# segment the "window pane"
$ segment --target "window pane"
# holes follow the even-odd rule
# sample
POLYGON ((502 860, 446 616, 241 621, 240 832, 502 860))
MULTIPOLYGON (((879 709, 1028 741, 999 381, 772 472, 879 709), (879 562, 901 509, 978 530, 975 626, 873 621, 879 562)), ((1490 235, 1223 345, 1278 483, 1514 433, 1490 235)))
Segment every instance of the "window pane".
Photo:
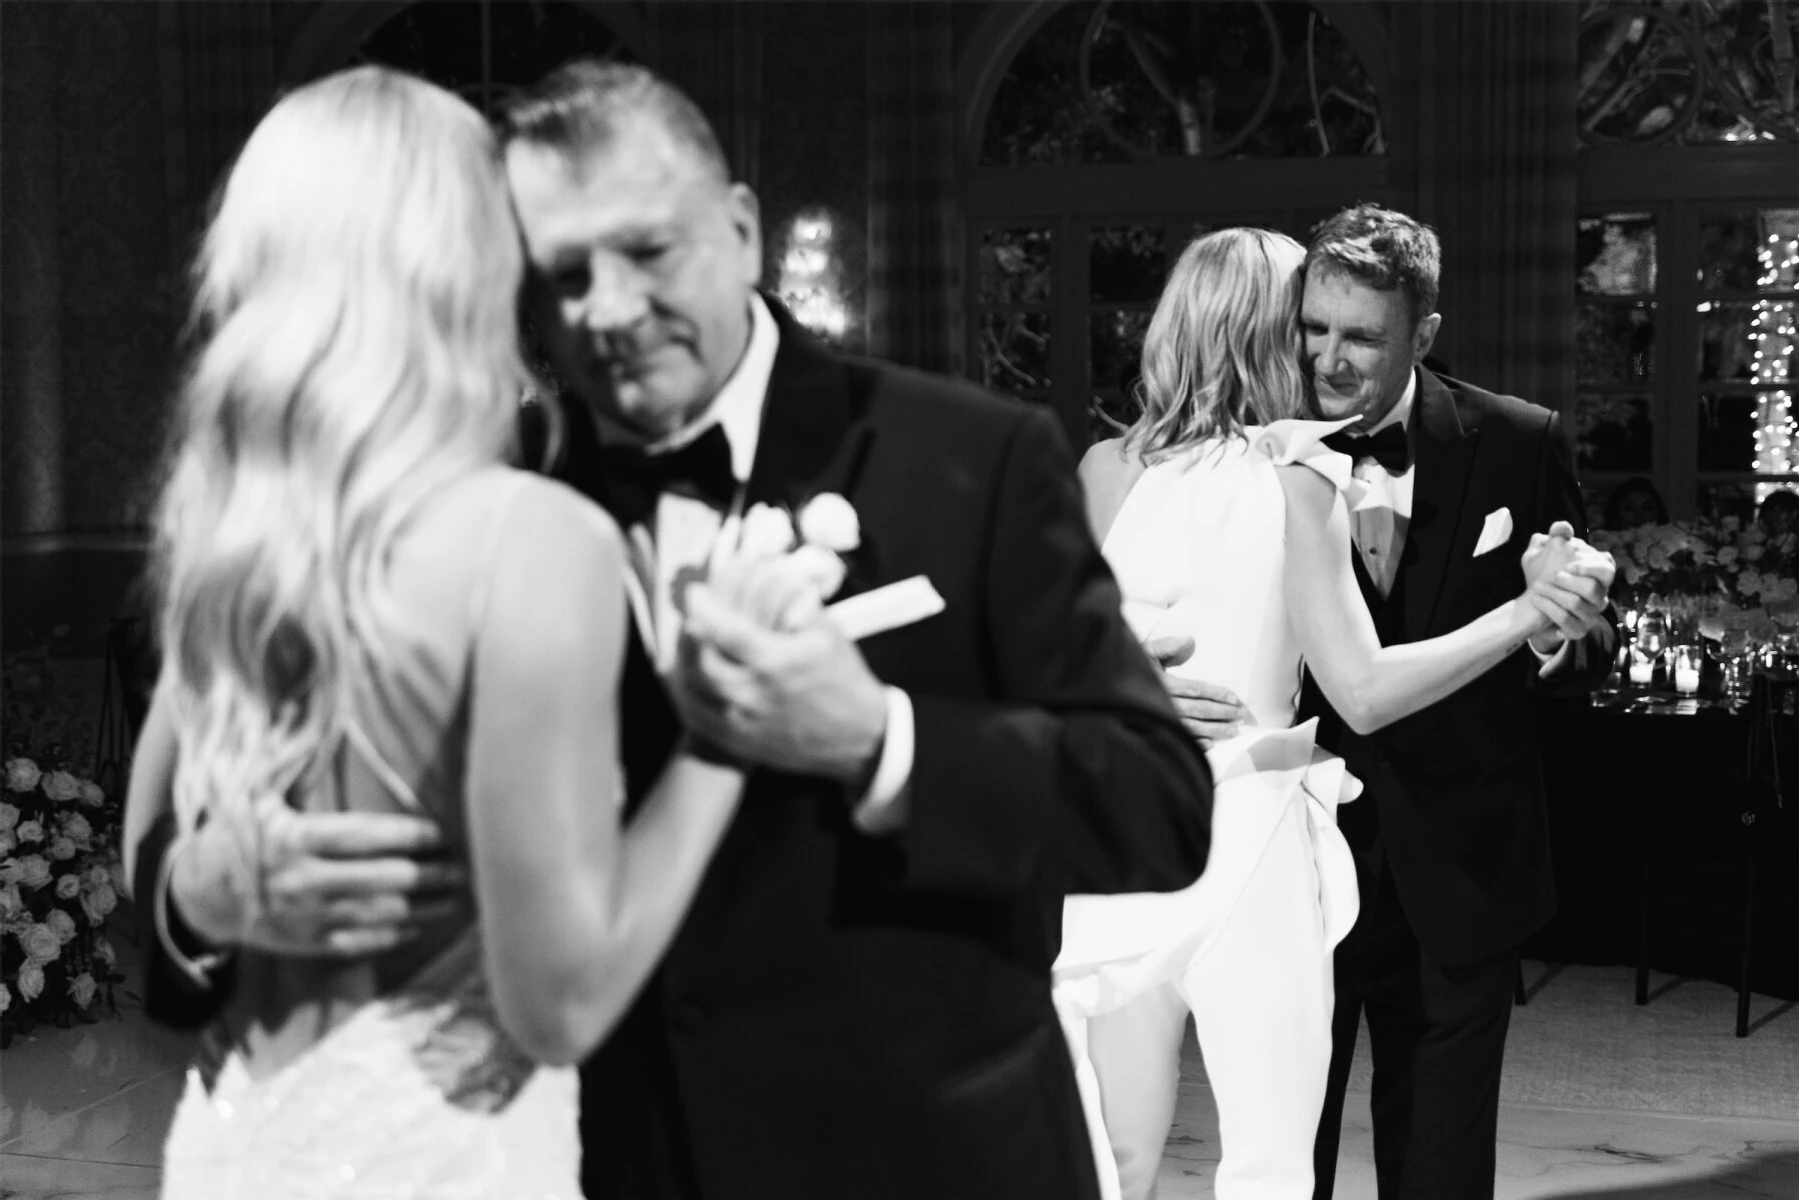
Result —
POLYGON ((1799 208, 1710 214, 1700 224, 1700 266, 1702 287, 1708 290, 1743 292, 1790 290, 1799 288, 1799 208))
POLYGON ((1577 309, 1577 373, 1580 383, 1642 383, 1650 380, 1653 374, 1654 304, 1647 302, 1631 304, 1584 302, 1577 309))
POLYGON ((1583 293, 1618 295, 1653 293, 1655 289, 1657 247, 1654 215, 1642 213, 1614 213, 1596 217, 1581 218, 1577 228, 1578 289, 1583 293))
POLYGON ((1379 98, 1347 38, 1330 22, 1328 5, 1217 0, 1203 4, 1171 4, 1148 0, 1117 0, 1103 5, 1088 2, 1059 5, 1014 58, 995 94, 982 135, 981 164, 1010 166, 1119 162, 1158 156, 1306 157, 1384 154, 1386 141, 1379 98))
POLYGON ((1127 390, 1139 374, 1142 344, 1152 313, 1148 311, 1098 311, 1090 315, 1089 364, 1090 385, 1096 389, 1127 390))
POLYGON ((1787 459, 1799 459, 1799 436, 1787 433, 1791 423, 1790 402, 1785 391, 1708 391, 1699 398, 1697 465, 1702 472, 1782 471, 1799 467, 1799 460, 1788 466, 1787 459), (1791 450, 1787 449, 1789 437, 1793 443, 1791 450))
POLYGON ((1736 381, 1748 383, 1775 383, 1794 379, 1795 345, 1799 340, 1795 333, 1797 301, 1704 302, 1699 305, 1699 378, 1701 382, 1736 381))
POLYGON ((1049 386, 1049 315, 1041 313, 985 314, 980 321, 980 358, 982 382, 988 386, 1009 391, 1026 391, 1044 389, 1049 386))
POLYGON ((1108 389, 1094 394, 1089 409, 1089 434, 1091 443, 1117 437, 1135 421, 1141 409, 1130 394, 1108 389))
POLYGON ((1164 227, 1159 224, 1093 228, 1090 234, 1090 296, 1097 301, 1154 301, 1158 296, 1165 276, 1164 227))
POLYGON ((1652 464, 1651 400, 1647 394, 1610 394, 1580 393, 1575 420, 1577 465, 1582 472, 1633 472, 1649 470, 1652 464))
POLYGON ((1045 228, 1020 228, 1016 229, 990 229, 983 232, 980 257, 980 303, 984 306, 1003 304, 1032 304, 1045 302, 1049 299, 1051 279, 1051 231, 1045 228))

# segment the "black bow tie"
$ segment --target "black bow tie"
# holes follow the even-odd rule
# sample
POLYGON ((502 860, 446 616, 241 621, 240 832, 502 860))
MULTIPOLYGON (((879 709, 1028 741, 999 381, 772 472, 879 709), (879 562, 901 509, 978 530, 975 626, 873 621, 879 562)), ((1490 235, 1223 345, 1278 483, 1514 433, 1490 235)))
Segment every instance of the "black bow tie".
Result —
POLYGON ((674 490, 696 495, 722 509, 731 507, 737 488, 729 442, 721 426, 715 424, 689 443, 666 453, 648 454, 638 447, 608 446, 600 448, 596 486, 601 501, 623 528, 651 523, 659 497, 664 491, 674 490))
POLYGON ((1370 457, 1391 474, 1400 474, 1408 469, 1410 462, 1408 437, 1403 424, 1392 424, 1369 436, 1356 436, 1345 429, 1326 436, 1323 440, 1326 446, 1357 461, 1370 457))

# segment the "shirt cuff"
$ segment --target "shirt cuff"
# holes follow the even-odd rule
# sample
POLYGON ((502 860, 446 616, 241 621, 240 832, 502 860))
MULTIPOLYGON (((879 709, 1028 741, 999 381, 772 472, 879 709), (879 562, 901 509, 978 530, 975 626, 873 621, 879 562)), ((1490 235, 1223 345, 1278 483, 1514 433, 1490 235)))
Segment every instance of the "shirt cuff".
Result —
POLYGON ((155 932, 166 955, 179 972, 199 989, 211 989, 215 984, 212 974, 231 960, 230 953, 205 953, 193 958, 182 950, 171 926, 171 903, 170 890, 173 868, 180 854, 186 851, 192 844, 189 838, 178 836, 163 859, 151 899, 155 932))
POLYGON ((1539 663, 1539 676, 1547 676, 1565 665, 1574 645, 1571 641, 1564 639, 1555 651, 1548 653, 1541 652, 1532 644, 1527 641, 1527 646, 1539 663))
POLYGON ((887 721, 880 758, 868 790, 852 811, 853 822, 864 834, 877 835, 895 832, 905 825, 909 809, 909 783, 915 757, 915 732, 914 713, 908 694, 900 688, 889 686, 885 688, 887 704, 887 721))

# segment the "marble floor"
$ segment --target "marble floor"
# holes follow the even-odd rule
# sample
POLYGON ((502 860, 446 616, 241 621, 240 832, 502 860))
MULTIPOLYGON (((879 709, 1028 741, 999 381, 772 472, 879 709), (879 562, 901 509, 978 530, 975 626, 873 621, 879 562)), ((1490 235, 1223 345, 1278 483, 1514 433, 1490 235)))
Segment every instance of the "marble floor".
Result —
MULTIPOLYGON (((1799 1200, 1799 1007, 1756 996, 1752 1037, 1739 1041, 1730 1035, 1731 992, 1715 984, 1662 978, 1650 1008, 1632 1006, 1627 968, 1571 968, 1564 972, 1529 963, 1535 995, 1514 1021, 1498 1147, 1498 1200, 1554 1200, 1583 1197, 1641 1200, 1799 1200), (1580 1047, 1599 1047, 1611 1073, 1596 1086, 1592 1070, 1580 1088, 1557 1091, 1554 1069, 1580 1047), (1572 1094, 1582 1102, 1545 1103, 1572 1094)), ((156 1195, 160 1142, 182 1083, 189 1038, 158 1029, 121 995, 122 1018, 72 1030, 43 1030, 0 1053, 0 1200, 82 1197, 103 1200, 148 1200, 156 1195)), ((1216 1110, 1192 1044, 1176 1125, 1162 1169, 1161 1200, 1209 1200, 1218 1151, 1216 1110)), ((1375 1193, 1364 1059, 1354 1077, 1342 1144, 1337 1195, 1345 1200, 1373 1200, 1375 1193)))

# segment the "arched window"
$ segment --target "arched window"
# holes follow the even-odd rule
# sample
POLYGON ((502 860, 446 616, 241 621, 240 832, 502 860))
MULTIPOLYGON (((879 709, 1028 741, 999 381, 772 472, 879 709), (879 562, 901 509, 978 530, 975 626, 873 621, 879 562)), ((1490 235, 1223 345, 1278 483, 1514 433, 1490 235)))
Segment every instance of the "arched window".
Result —
POLYGON ((1692 0, 1655 6, 1590 0, 1580 26, 1578 95, 1580 216, 1577 238, 1577 455, 1593 502, 1625 476, 1650 475, 1677 516, 1710 510, 1746 514, 1772 486, 1799 484, 1799 426, 1791 409, 1799 327, 1799 114, 1795 105, 1796 9, 1790 4, 1751 0, 1692 0))
POLYGON ((1231 225, 1260 225, 1304 238, 1313 224, 1354 200, 1392 200, 1384 109, 1386 29, 1368 5, 1221 0, 1176 4, 1139 0, 1002 6, 973 37, 961 72, 965 205, 969 226, 969 361, 981 382, 1053 405, 1079 447, 1135 416, 1127 390, 1136 373, 1142 338, 1171 260, 1199 233, 1231 225))

